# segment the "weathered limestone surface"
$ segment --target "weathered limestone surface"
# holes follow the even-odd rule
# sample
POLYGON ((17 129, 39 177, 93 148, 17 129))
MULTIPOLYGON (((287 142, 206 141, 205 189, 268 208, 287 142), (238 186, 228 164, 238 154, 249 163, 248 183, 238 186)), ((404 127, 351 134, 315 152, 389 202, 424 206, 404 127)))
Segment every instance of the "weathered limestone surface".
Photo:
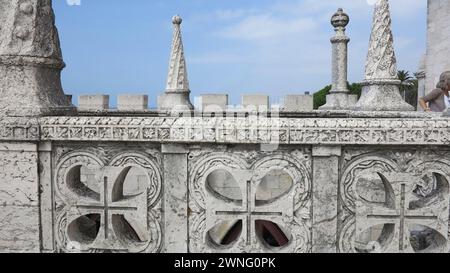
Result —
POLYGON ((82 111, 100 111, 109 109, 109 95, 83 95, 79 96, 79 105, 78 109, 82 111))
POLYGON ((36 144, 28 143, 17 143, 11 142, 9 143, 3 142, 0 147, 0 180, 1 184, 0 191, 0 251, 39 252, 40 248, 39 225, 39 196, 38 157, 36 144))
POLYGON ((205 94, 200 96, 198 103, 199 110, 205 112, 223 112, 227 110, 228 102, 228 95, 226 94, 205 94))
POLYGON ((118 110, 121 111, 132 111, 146 110, 148 107, 148 95, 119 95, 117 105, 118 103, 118 110))
POLYGON ((290 112, 311 111, 312 111, 314 106, 313 103, 313 97, 312 95, 308 95, 304 94, 306 95, 289 95, 285 96, 282 108, 282 111, 290 112))
POLYGON ((0 33, 0 112, 9 116, 39 115, 62 109, 70 108, 71 104, 62 90, 60 79, 60 72, 65 65, 62 59, 62 55, 60 50, 58 33, 55 26, 51 0, 12 1, 8 0, 1 0, 0 5, 0 22, 2 26, 0 33), (16 104, 10 102, 20 102, 20 108, 16 104))
POLYGON ((187 226, 188 204, 188 190, 187 183, 188 179, 187 160, 188 150, 182 145, 162 145, 162 151, 165 155, 164 160, 164 166, 167 166, 164 170, 164 181, 166 181, 165 186, 163 211, 165 216, 165 230, 166 234, 164 242, 164 252, 169 253, 188 252, 187 226))
POLYGON ((53 147, 51 142, 40 142, 38 148, 39 163, 40 169, 39 168, 40 196, 40 227, 51 227, 49 228, 41 228, 41 248, 42 252, 47 252, 51 253, 55 251, 55 240, 53 226, 53 219, 54 205, 53 190, 52 179, 53 175, 52 154, 52 149, 53 147))
POLYGON ((40 228, 38 214, 39 216, 39 207, 35 206, 2 206, 0 210, 0 252, 6 252, 25 253, 29 252, 34 253, 40 252, 40 243, 39 232, 40 228))
POLYGON ((338 208, 337 204, 338 196, 339 170, 339 158, 342 154, 342 148, 338 146, 331 147, 323 146, 317 146, 313 148, 313 197, 312 195, 313 203, 312 236, 312 252, 317 253, 333 253, 337 252, 337 243, 336 236, 337 232, 338 208))
POLYGON ((269 96, 260 94, 246 94, 242 95, 242 106, 246 109, 253 109, 253 111, 262 111, 266 110, 266 112, 269 108, 270 103, 269 102, 269 96))

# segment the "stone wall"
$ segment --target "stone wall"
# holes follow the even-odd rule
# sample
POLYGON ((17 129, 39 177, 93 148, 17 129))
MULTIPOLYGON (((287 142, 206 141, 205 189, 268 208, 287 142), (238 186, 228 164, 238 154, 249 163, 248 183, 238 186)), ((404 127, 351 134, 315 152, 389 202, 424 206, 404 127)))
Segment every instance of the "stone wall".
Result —
POLYGON ((450 160, 448 146, 450 138, 450 119, 435 114, 346 112, 351 118, 311 117, 307 118, 261 117, 250 115, 246 117, 119 117, 112 114, 103 117, 73 116, 39 118, 25 130, 22 118, 7 121, 10 134, 3 134, 1 142, 1 197, 3 202, 0 247, 2 251, 61 252, 432 252, 448 252, 450 160), (33 126, 38 126, 39 135, 27 133, 34 131, 33 126), (270 136, 281 135, 278 140, 270 136))
POLYGON ((36 143, 2 142, 0 146, 0 179, 1 183, 0 192, 0 251, 36 252, 40 251, 40 232, 39 211, 40 205, 38 167, 38 153, 36 143))
MULTIPOLYGON (((282 252, 297 253, 320 252, 449 252, 450 155, 450 119, 439 113, 417 113, 400 98, 388 0, 378 1, 376 5, 362 98, 353 106, 355 100, 345 88, 347 54, 345 30, 350 18, 340 8, 331 20, 336 33, 333 42, 335 92, 328 97, 329 109, 312 112, 311 95, 289 95, 282 107, 270 107, 268 95, 244 94, 241 106, 229 107, 227 95, 203 95, 196 110, 192 107, 181 33, 182 18, 173 17, 174 33, 167 88, 157 111, 148 109, 148 95, 119 96, 117 109, 110 109, 108 95, 81 96, 79 108, 73 108, 62 91, 59 78, 63 64, 50 0, 30 0, 26 3, 2 0, 1 19, 8 27, 0 28, 0 69, 6 75, 0 83, 0 105, 6 106, 0 114, 0 252, 62 252, 75 253, 118 252, 122 253, 191 252, 282 252), (31 70, 37 75, 24 85, 21 71, 31 70)), ((434 5, 445 1, 435 1, 429 11, 438 10, 434 5)))
POLYGON ((450 70, 450 61, 447 57, 450 53, 450 26, 448 22, 448 14, 450 14, 450 2, 446 0, 428 0, 428 33, 426 67, 426 93, 428 93, 435 89, 439 79, 439 77, 442 72, 450 70))

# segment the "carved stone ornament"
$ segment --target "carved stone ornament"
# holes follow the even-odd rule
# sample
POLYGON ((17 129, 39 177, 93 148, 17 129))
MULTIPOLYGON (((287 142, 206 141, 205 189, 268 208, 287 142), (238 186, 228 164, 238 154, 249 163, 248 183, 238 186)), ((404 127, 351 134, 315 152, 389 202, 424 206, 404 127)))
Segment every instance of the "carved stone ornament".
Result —
MULTIPOLYGON (((311 247, 311 222, 310 218, 311 202, 311 158, 309 154, 296 150, 286 153, 228 152, 212 152, 204 151, 191 153, 189 157, 189 236, 189 251, 196 252, 309 252, 311 247), (263 197, 259 195, 259 189, 272 172, 277 172, 277 179, 284 177, 292 181, 289 187, 274 196, 263 197), (272 226, 277 226, 279 233, 283 233, 286 238, 286 244, 282 246, 274 245, 264 240, 264 236, 258 233, 258 223, 265 223, 272 226), (220 243, 215 240, 213 231, 223 231, 224 227, 230 227, 229 223, 240 223, 241 230, 232 242, 220 243), (212 183, 218 184, 224 187, 225 191, 220 192, 211 187, 212 183), (236 198, 230 195, 233 186, 236 198)), ((275 185, 277 181, 272 181, 271 185, 275 185)))
POLYGON ((154 159, 141 152, 124 152, 118 154, 106 162, 104 157, 88 151, 72 151, 62 156, 58 161, 55 176, 55 192, 57 199, 55 232, 58 251, 66 252, 156 252, 160 251, 162 239, 161 215, 161 204, 162 184, 160 166, 154 159), (133 182, 138 183, 139 187, 131 191, 124 190, 133 182), (138 171, 140 176, 128 178, 133 170, 138 171))
POLYGON ((393 118, 388 116, 377 118, 278 118, 256 117, 251 116, 247 118, 209 118, 195 117, 191 118, 135 117, 51 117, 41 118, 41 139, 56 141, 117 141, 144 142, 241 143, 315 144, 328 144, 347 145, 351 144, 370 145, 448 145, 450 141, 450 120, 438 117, 424 119, 414 118, 393 118))
POLYGON ((422 152, 414 152, 400 151, 385 153, 368 153, 357 156, 345 164, 340 184, 340 196, 343 206, 343 214, 339 238, 339 251, 346 252, 448 252, 448 239, 449 201, 450 161, 441 157, 439 152, 426 151, 422 152))

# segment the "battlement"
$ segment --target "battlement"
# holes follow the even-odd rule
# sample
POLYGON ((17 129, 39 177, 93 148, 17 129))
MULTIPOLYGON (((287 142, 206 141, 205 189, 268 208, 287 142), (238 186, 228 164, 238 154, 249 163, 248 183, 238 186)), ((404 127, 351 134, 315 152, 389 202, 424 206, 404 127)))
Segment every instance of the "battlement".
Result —
MULTIPOLYGON (((229 105, 228 94, 206 94, 194 98, 194 107, 196 112, 210 113, 229 112, 247 112, 254 113, 277 112, 309 112, 313 111, 313 98, 310 94, 300 95, 287 95, 284 99, 281 105, 270 105, 270 99, 268 95, 248 94, 242 95, 241 99, 242 103, 238 105, 229 105)), ((149 95, 123 94, 117 96, 117 107, 110 107, 110 95, 98 94, 96 95, 80 95, 78 99, 78 112, 126 112, 132 114, 139 114, 153 112, 164 112, 157 109, 149 109, 149 95)))

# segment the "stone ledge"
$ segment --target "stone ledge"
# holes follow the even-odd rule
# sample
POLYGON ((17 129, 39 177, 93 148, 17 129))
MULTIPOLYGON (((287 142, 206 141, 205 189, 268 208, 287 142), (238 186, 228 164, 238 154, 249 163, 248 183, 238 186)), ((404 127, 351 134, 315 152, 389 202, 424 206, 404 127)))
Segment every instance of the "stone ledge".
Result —
POLYGON ((13 117, 2 117, 0 120, 0 140, 10 140, 19 141, 23 140, 27 141, 34 140, 39 140, 40 137, 39 122, 37 118, 13 117))
POLYGON ((41 119, 41 139, 52 141, 127 141, 169 143, 231 143, 256 144, 265 143, 325 145, 450 145, 450 119, 441 117, 437 118, 357 118, 353 119, 337 118, 270 118, 251 116, 246 118, 203 118, 135 117, 47 117, 41 119))

